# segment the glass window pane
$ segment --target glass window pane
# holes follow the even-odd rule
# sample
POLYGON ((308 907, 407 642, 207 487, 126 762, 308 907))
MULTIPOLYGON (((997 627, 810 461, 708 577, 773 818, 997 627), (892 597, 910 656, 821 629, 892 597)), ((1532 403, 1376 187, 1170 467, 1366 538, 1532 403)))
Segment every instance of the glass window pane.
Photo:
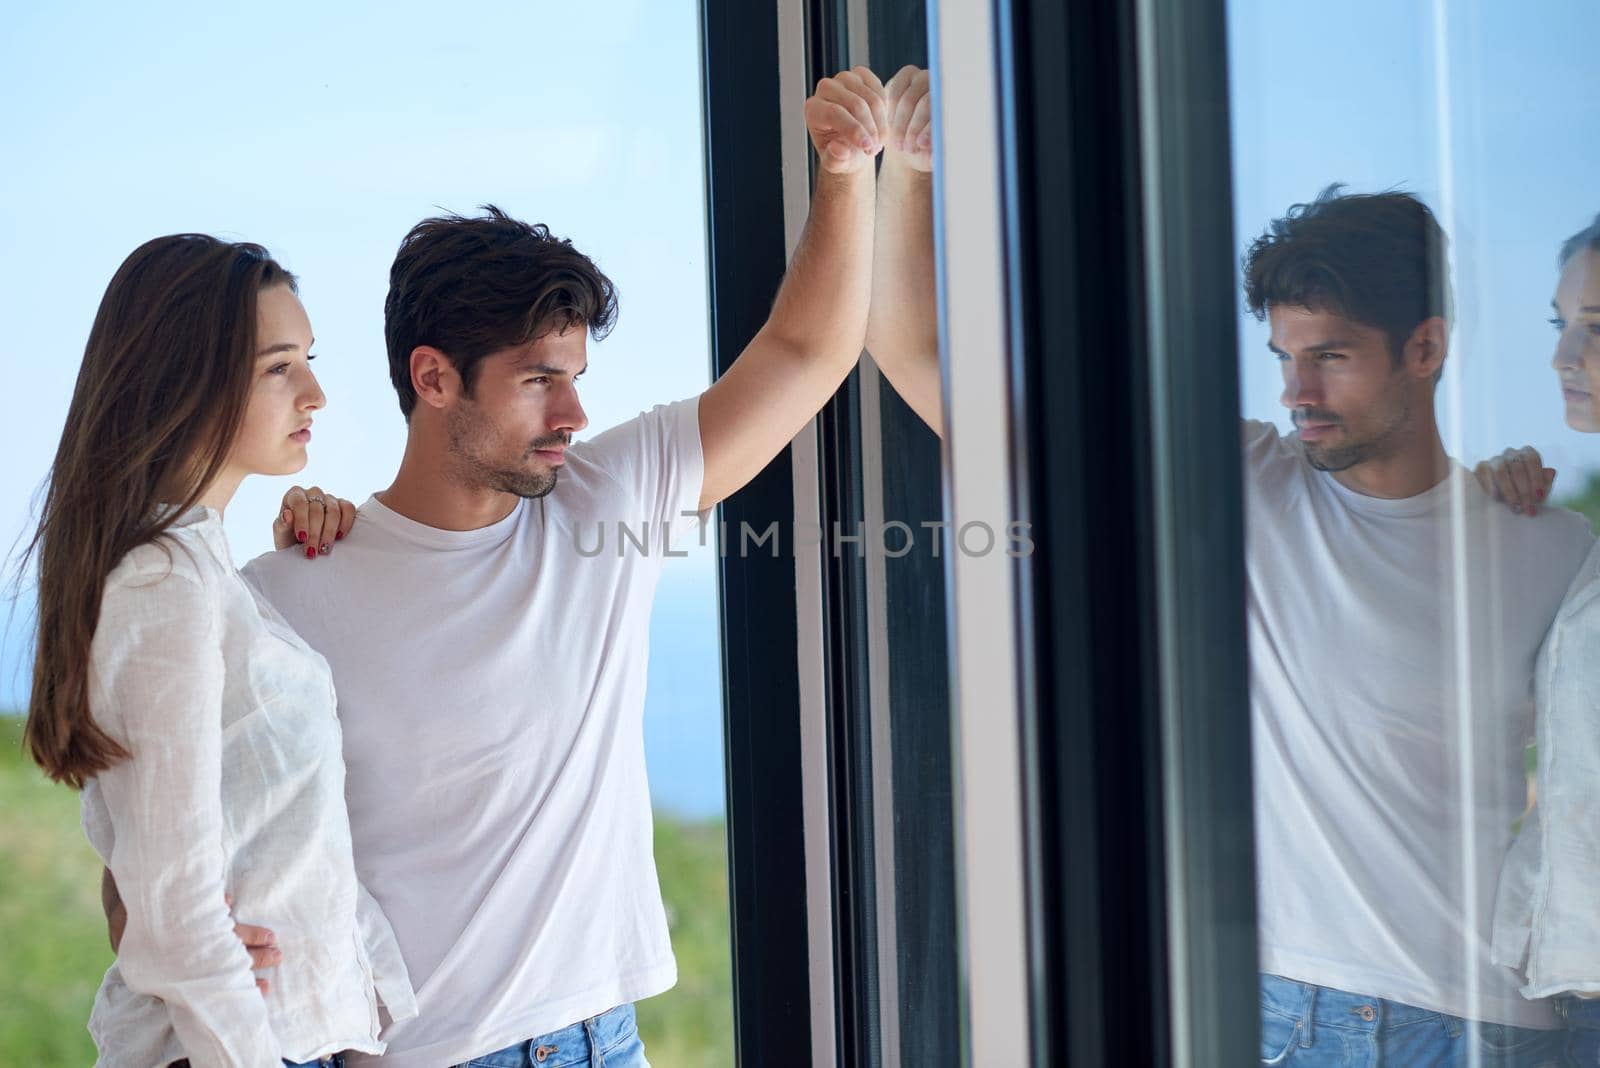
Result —
POLYGON ((1565 995, 1600 990, 1591 809, 1600 786, 1594 692, 1571 680, 1586 658, 1590 520, 1595 451, 1587 304, 1600 302, 1590 262, 1600 110, 1587 42, 1600 27, 1600 9, 1574 1, 1530 11, 1486 2, 1325 6, 1234 0, 1228 4, 1237 241, 1241 260, 1241 369, 1264 1061, 1367 1033, 1389 1063, 1552 1063, 1585 1008, 1565 995), (1498 472, 1473 469, 1524 446, 1498 472), (1407 1030, 1407 1022, 1442 1017, 1448 1026, 1407 1030))

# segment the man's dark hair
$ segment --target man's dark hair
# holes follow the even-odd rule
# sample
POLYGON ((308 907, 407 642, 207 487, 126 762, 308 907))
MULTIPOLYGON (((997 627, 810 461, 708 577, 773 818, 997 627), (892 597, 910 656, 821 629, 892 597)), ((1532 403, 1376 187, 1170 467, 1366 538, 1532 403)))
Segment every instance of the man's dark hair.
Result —
POLYGON ((1451 317, 1446 236, 1430 209, 1410 193, 1343 194, 1341 184, 1332 184, 1310 204, 1295 204, 1252 243, 1243 261, 1247 304, 1258 320, 1265 319, 1271 305, 1285 305, 1330 312, 1384 331, 1389 341, 1392 357, 1398 365, 1405 342, 1419 323, 1431 317, 1451 317))
POLYGON ((421 345, 436 347, 447 355, 471 393, 480 361, 489 354, 571 327, 587 328, 597 341, 610 331, 618 311, 614 284, 567 240, 553 237, 546 226, 516 221, 493 205, 484 205, 480 216, 449 215, 422 220, 404 237, 392 266, 385 308, 385 334, 391 376, 403 414, 408 420, 418 400, 411 381, 410 356, 421 345))
POLYGON ((1589 226, 1568 238, 1562 245, 1558 259, 1558 268, 1563 269, 1574 256, 1584 252, 1600 252, 1600 216, 1599 214, 1589 226))

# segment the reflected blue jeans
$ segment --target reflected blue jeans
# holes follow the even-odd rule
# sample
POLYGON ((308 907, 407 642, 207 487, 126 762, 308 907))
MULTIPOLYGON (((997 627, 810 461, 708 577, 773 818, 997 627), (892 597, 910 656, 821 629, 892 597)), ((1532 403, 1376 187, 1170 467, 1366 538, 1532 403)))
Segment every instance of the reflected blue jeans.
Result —
POLYGON ((650 1068, 637 1029, 635 1011, 633 1005, 623 1005, 581 1022, 473 1059, 455 1068, 621 1068, 650 1068))
POLYGON ((1567 1062, 1574 1068, 1600 1068, 1600 999, 1563 996, 1556 999, 1557 1011, 1567 1024, 1567 1062))
POLYGON ((1261 1015, 1260 1064, 1295 1068, 1481 1068, 1563 1068, 1567 1031, 1541 1030, 1475 1022, 1397 1002, 1355 994, 1264 974, 1260 979, 1261 1015))

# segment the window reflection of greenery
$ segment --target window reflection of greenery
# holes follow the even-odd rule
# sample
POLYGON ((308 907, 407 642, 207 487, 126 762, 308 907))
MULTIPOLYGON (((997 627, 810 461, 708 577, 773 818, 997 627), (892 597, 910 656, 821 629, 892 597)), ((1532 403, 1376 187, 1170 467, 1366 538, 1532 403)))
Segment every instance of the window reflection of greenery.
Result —
MULTIPOLYGON (((99 981, 112 960, 99 901, 100 864, 79 828, 78 794, 46 780, 20 749, 22 717, 0 712, 0 1065, 72 1068, 94 1062, 94 1048, 85 1027, 99 981)), ((662 1068, 732 1065, 732 1013, 725 841, 722 820, 689 821, 657 813, 655 854, 681 976, 674 990, 638 1004, 640 1027, 652 1063, 662 1068)))
POLYGON ((1584 515, 1589 521, 1593 529, 1600 534, 1600 471, 1591 471, 1584 474, 1585 481, 1582 489, 1567 496, 1558 496, 1555 502, 1558 506, 1570 509, 1584 515))

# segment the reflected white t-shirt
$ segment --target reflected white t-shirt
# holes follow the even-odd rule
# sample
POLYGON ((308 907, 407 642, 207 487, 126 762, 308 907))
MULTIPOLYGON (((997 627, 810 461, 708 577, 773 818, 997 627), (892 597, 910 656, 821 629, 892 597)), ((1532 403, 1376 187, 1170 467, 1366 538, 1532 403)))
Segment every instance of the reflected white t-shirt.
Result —
POLYGON ((417 993, 418 1017, 386 1027, 384 1068, 432 1068, 461 1062, 668 989, 677 978, 655 867, 642 729, 650 608, 663 559, 695 541, 703 470, 696 398, 655 409, 571 448, 552 494, 520 503, 506 519, 483 529, 455 533, 412 522, 370 498, 352 531, 327 558, 309 561, 295 548, 257 558, 244 572, 332 667, 344 737, 348 803, 357 871, 390 918, 417 993))
POLYGON ((1516 974, 1490 961, 1491 926, 1499 869, 1526 801, 1523 749, 1533 733, 1531 675, 1539 646, 1593 539, 1583 518, 1552 507, 1526 518, 1487 498, 1464 468, 1422 495, 1393 501, 1356 494, 1305 461, 1298 442, 1268 424, 1248 422, 1243 427, 1247 515, 1248 605, 1261 965, 1265 972, 1473 1019, 1531 1027, 1555 1027, 1549 1004, 1523 999, 1516 974))

